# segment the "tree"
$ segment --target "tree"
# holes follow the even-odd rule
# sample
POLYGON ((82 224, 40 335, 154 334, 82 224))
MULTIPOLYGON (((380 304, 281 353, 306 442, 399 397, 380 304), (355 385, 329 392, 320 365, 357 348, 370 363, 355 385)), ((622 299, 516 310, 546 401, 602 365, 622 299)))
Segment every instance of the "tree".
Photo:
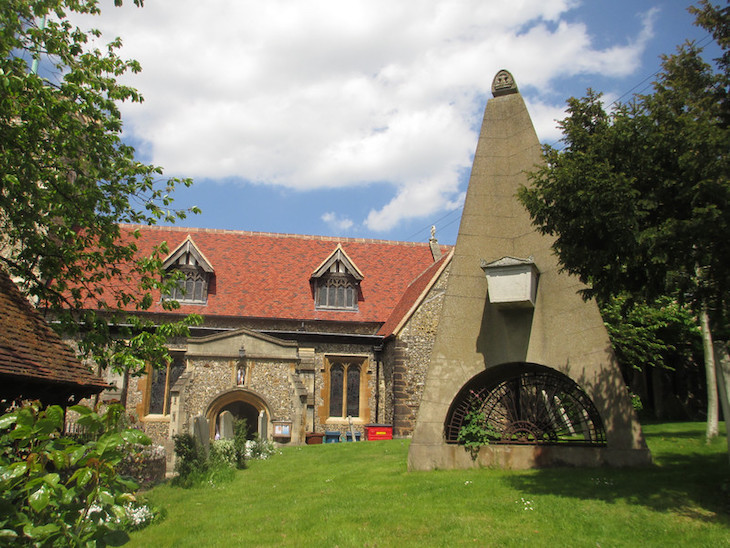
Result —
POLYGON ((641 398, 643 411, 651 411, 656 418, 683 418, 696 416, 697 396, 703 393, 701 377, 702 349, 700 334, 695 316, 689 308, 670 297, 662 297, 651 303, 638 301, 622 293, 599 305, 618 362, 627 385, 636 396, 641 398))
MULTIPOLYGON (((119 223, 155 224, 183 218, 189 212, 171 209, 171 194, 178 185, 190 186, 191 179, 162 178, 162 168, 137 161, 134 149, 123 142, 119 102, 142 102, 139 92, 116 81, 123 73, 140 71, 137 61, 121 59, 116 53, 122 42, 117 38, 101 50, 90 43, 101 36, 98 30, 82 30, 70 22, 69 14, 99 14, 98 0, 6 0, 0 3, 0 232, 0 264, 21 282, 21 288, 59 322, 60 330, 79 337, 81 352, 92 355, 101 366, 140 373, 148 361, 158 365, 169 359, 163 344, 167 336, 184 334, 195 318, 159 328, 120 311, 146 309, 152 304, 152 291, 167 290, 174 281, 163 277, 162 260, 168 251, 163 244, 149 257, 138 256, 134 237, 123 237, 119 223), (116 329, 126 329, 122 337, 114 336, 116 329)), ((166 306, 175 307, 175 301, 166 301, 166 306)))
POLYGON ((568 117, 562 121, 564 149, 544 148, 546 165, 531 174, 531 188, 522 187, 518 194, 540 232, 556 237, 553 246, 565 270, 575 274, 588 286, 583 296, 605 298, 623 292, 650 302, 661 295, 675 295, 692 306, 702 330, 708 393, 708 439, 717 435, 717 395, 710 323, 725 326, 726 297, 730 281, 730 190, 728 155, 730 147, 728 87, 730 83, 727 60, 727 29, 730 12, 703 1, 695 10, 698 22, 712 32, 724 54, 714 68, 702 59, 702 49, 688 42, 673 55, 665 56, 652 93, 638 96, 606 113, 601 103, 601 95, 589 90, 585 98, 568 100, 568 117))

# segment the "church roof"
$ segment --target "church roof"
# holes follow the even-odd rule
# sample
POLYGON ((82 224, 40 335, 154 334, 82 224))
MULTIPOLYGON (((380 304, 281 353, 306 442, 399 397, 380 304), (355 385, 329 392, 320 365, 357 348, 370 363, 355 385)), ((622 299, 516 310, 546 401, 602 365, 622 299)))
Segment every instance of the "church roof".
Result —
MULTIPOLYGON (((141 253, 149 253, 155 245, 165 240, 170 250, 174 250, 187 240, 193 240, 197 249, 215 269, 209 284, 207 301, 203 304, 181 304, 179 311, 184 314, 195 313, 199 315, 277 319, 339 321, 384 324, 411 283, 435 263, 428 243, 418 243, 378 240, 174 227, 123 225, 121 230, 128 235, 137 230, 139 234, 136 244, 141 253), (316 309, 313 276, 339 249, 362 277, 359 281, 359 297, 357 310, 316 309)), ((165 312, 157 298, 149 312, 165 312)), ((442 253, 448 252, 450 246, 442 246, 442 253)))
POLYGON ((19 397, 42 400, 46 403, 68 403, 68 398, 73 395, 76 402, 83 397, 99 392, 108 386, 103 380, 95 375, 77 359, 74 353, 48 325, 20 292, 14 283, 5 272, 0 271, 0 395, 5 400, 19 397))
POLYGON ((419 276, 408 286, 388 319, 377 334, 386 337, 397 334, 419 305, 433 286, 439 276, 450 262, 453 255, 453 251, 441 257, 419 276))

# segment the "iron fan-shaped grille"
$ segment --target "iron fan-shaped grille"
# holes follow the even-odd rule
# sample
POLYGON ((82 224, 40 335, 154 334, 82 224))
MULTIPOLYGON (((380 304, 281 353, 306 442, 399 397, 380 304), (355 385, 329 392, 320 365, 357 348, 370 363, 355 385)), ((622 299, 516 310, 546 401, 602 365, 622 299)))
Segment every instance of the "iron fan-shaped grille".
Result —
POLYGON ((519 373, 505 380, 479 388, 465 389, 458 395, 447 418, 445 435, 447 443, 457 443, 459 433, 467 413, 476 406, 484 415, 486 424, 494 434, 492 443, 514 444, 551 445, 555 444, 601 446, 606 445, 606 435, 600 416, 591 400, 577 384, 564 375, 547 371, 519 373))

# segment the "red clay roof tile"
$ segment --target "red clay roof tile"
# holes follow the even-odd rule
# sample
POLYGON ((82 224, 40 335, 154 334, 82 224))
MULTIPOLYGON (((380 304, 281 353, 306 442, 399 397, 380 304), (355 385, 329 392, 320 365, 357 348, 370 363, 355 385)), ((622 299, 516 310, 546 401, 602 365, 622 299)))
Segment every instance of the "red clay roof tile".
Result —
MULTIPOLYGON (((149 253, 155 245, 165 240, 170 250, 174 250, 189 236, 215 269, 206 305, 182 304, 179 312, 214 316, 377 323, 385 323, 411 282, 434 264, 429 244, 374 240, 172 227, 157 227, 122 225, 122 231, 128 234, 137 229, 140 235, 137 243, 140 253, 149 253), (363 274, 358 311, 316 310, 311 279, 312 273, 331 255, 339 244, 363 274)), ((157 301, 149 312, 165 312, 157 301)), ((443 245, 444 254, 451 248, 443 245)))

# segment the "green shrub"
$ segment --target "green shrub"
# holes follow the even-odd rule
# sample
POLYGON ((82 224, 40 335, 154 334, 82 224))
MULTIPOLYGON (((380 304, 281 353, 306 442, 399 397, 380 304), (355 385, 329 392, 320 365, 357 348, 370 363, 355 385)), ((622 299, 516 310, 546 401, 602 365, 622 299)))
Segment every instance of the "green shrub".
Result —
POLYGON ((176 475, 171 484, 183 488, 206 487, 215 487, 225 482, 231 481, 234 477, 235 457, 235 451, 232 440, 214 440, 210 446, 210 455, 206 456, 204 448, 189 434, 181 434, 173 437, 175 450, 177 457, 175 468, 176 475))
POLYGON ((244 418, 234 420, 234 437, 233 441, 236 458, 236 466, 238 469, 242 469, 246 468, 246 445, 248 434, 248 427, 246 419, 244 418))
POLYGON ((174 449, 176 456, 175 468, 176 476, 173 481, 174 484, 183 487, 189 487, 202 482, 208 470, 208 466, 207 457, 204 450, 190 433, 173 435, 174 449))
POLYGON ((266 459, 275 453, 275 448, 273 442, 263 438, 257 433, 252 440, 248 440, 246 443, 245 455, 247 459, 266 459))
POLYGON ((127 511, 142 507, 132 494, 138 487, 135 482, 123 478, 117 472, 117 467, 122 460, 124 446, 133 443, 149 444, 149 440, 141 431, 130 429, 118 430, 124 411, 118 406, 110 406, 102 416, 86 407, 77 405, 70 408, 79 415, 78 423, 97 439, 82 443, 61 434, 64 424, 64 410, 58 405, 44 409, 36 402, 22 407, 0 417, 0 543, 40 546, 53 545, 71 546, 117 544, 128 538, 125 529, 130 526, 127 511))
POLYGON ((210 446, 209 459, 210 466, 227 466, 233 468, 237 467, 237 455, 233 439, 219 439, 213 441, 210 446))
POLYGON ((463 424, 459 431, 457 439, 459 443, 463 444, 466 451, 470 453, 472 460, 476 460, 481 447, 489 445, 490 439, 494 439, 496 435, 495 430, 489 425, 478 401, 474 401, 470 406, 469 410, 465 415, 463 424))

